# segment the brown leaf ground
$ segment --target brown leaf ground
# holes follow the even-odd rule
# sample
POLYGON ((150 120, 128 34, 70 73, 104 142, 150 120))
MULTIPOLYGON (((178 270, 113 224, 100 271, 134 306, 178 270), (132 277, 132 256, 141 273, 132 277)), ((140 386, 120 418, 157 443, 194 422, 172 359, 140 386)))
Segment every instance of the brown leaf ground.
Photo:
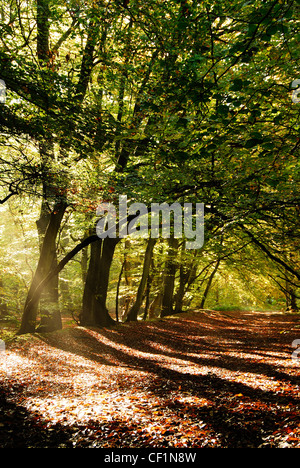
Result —
POLYGON ((109 329, 87 329, 75 326, 50 334, 21 337, 14 341, 0 358, 0 447, 33 448, 205 448, 300 448, 299 408, 300 404, 299 378, 300 361, 292 360, 292 342, 300 338, 299 315, 231 312, 227 314, 209 311, 201 311, 158 321, 126 324, 109 329))

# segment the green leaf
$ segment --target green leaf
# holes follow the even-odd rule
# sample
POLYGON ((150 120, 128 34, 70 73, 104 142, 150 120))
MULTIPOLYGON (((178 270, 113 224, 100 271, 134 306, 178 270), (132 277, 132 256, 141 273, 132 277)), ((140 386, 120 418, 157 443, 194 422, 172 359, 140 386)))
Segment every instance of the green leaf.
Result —
POLYGON ((241 79, 235 79, 233 82, 233 84, 230 89, 232 91, 239 91, 243 89, 244 85, 244 81, 241 79))
POLYGON ((176 126, 179 127, 187 128, 188 122, 189 124, 189 119, 183 118, 179 118, 177 122, 176 126))
POLYGON ((257 146, 262 143, 263 140, 256 138, 252 138, 248 140, 245 145, 245 148, 250 149, 251 149, 257 146))
POLYGON ((267 29, 267 35, 271 36, 276 34, 278 31, 278 27, 277 25, 273 25, 267 29))
POLYGON ((230 111, 229 107, 226 105, 219 105, 217 108, 217 113, 221 115, 225 115, 227 116, 230 111))
POLYGON ((179 160, 177 161, 183 161, 181 162, 188 160, 189 158, 189 153, 183 151, 179 151, 174 154, 175 159, 179 160))
POLYGON ((255 23, 253 23, 249 25, 248 32, 248 36, 253 36, 253 35, 257 29, 258 27, 259 26, 255 23))

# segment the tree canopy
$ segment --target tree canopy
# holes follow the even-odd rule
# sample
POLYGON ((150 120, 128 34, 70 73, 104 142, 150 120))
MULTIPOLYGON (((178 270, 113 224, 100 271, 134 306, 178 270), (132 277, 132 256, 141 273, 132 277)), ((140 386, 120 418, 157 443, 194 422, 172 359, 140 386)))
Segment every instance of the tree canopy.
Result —
MULTIPOLYGON (((25 304, 21 331, 35 331, 40 298, 40 315, 46 317, 46 326, 60 327, 59 293, 65 304, 70 293, 77 319, 83 323, 107 325, 117 318, 121 306, 126 318, 146 317, 152 305, 167 315, 190 305, 203 307, 213 289, 218 306, 220 290, 224 290, 224 278, 233 275, 235 284, 242 278, 242 297, 250 283, 260 296, 267 286, 268 291, 260 303, 269 306, 284 297, 286 306, 296 310, 299 291, 299 104, 292 99, 293 84, 299 76, 299 0, 213 2, 188 0, 63 1, 49 0, 12 0, 0 3, 0 76, 7 88, 6 104, 0 104, 1 145, 0 174, 1 201, 8 222, 9 213, 22 228, 26 239, 33 228, 33 219, 19 217, 29 216, 26 203, 36 206, 37 238, 25 260, 30 264, 22 299, 25 304), (126 195, 131 202, 155 203, 205 203, 205 245, 200 251, 187 252, 184 239, 154 242, 134 239, 98 240, 95 231, 97 206, 104 202, 116 203, 120 195, 126 195), (108 305, 117 294, 117 306, 113 318, 108 305)), ((8 248, 10 239, 3 239, 1 248, 8 248)))

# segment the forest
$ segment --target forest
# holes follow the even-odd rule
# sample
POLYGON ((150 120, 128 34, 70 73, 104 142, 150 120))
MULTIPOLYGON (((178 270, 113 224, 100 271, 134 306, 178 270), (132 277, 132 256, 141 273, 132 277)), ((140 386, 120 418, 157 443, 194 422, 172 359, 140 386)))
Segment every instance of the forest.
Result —
POLYGON ((300 298, 300 165, 299 160, 300 138, 300 0, 218 0, 0 0, 0 337, 5 357, 0 364, 0 447, 26 445, 26 429, 34 434, 27 444, 34 447, 69 446, 118 447, 120 434, 124 434, 124 447, 215 447, 300 446, 300 431, 295 414, 299 413, 299 360, 290 357, 300 342, 299 318, 300 298), (81 406, 69 387, 66 391, 70 400, 64 411, 65 423, 46 409, 47 395, 63 405, 64 398, 44 387, 48 373, 54 378, 55 361, 61 364, 56 378, 73 371, 76 379, 105 374, 118 402, 133 413, 129 430, 123 414, 101 422, 101 416, 91 424, 77 414, 76 425, 70 415, 81 406), (144 389, 148 419, 156 406, 164 408, 153 427, 163 427, 157 440, 140 433, 148 425, 135 415, 147 412, 129 398, 130 388, 144 389), (236 407, 228 403, 228 393, 242 400, 249 422, 235 421, 235 428, 247 427, 239 439, 228 421, 236 417, 236 407), (200 433, 188 419, 180 422, 180 438, 169 428, 182 411, 187 411, 191 420, 207 417, 200 433), (249 435, 256 390, 260 402, 258 422, 249 435), (267 406, 282 405, 275 412, 282 424, 274 429, 267 406), (219 358, 229 375, 212 370, 199 382, 204 368, 214 369, 219 358), (237 379, 237 372, 248 372, 256 373, 251 383, 237 379), (248 355, 255 340, 260 358, 248 355), (161 402, 163 387, 169 395, 168 405, 161 402), (186 372, 182 378, 179 361, 184 358, 186 372), (39 385, 33 385, 33 374, 40 375, 39 385), (24 437, 16 432, 21 418, 24 437), (40 391, 44 395, 39 404, 33 403, 40 391), (283 379, 283 394, 275 400, 283 379), (150 375, 155 376, 150 398, 150 375), (224 421, 228 431, 220 436, 224 421), (44 355, 44 367, 37 357, 44 355), (197 340, 205 336, 203 347, 197 340), (127 384, 124 372, 130 370, 127 384))

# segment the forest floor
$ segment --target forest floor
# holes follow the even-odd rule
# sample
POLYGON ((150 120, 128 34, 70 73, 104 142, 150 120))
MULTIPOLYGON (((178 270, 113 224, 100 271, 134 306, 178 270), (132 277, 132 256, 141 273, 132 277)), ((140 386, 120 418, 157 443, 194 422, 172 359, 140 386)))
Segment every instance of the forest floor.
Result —
POLYGON ((300 359, 292 359, 294 340, 300 339, 300 316, 287 314, 201 311, 156 321, 125 324, 108 329, 89 329, 67 325, 62 331, 41 335, 28 335, 15 339, 0 356, 0 448, 232 448, 300 448, 300 359))

